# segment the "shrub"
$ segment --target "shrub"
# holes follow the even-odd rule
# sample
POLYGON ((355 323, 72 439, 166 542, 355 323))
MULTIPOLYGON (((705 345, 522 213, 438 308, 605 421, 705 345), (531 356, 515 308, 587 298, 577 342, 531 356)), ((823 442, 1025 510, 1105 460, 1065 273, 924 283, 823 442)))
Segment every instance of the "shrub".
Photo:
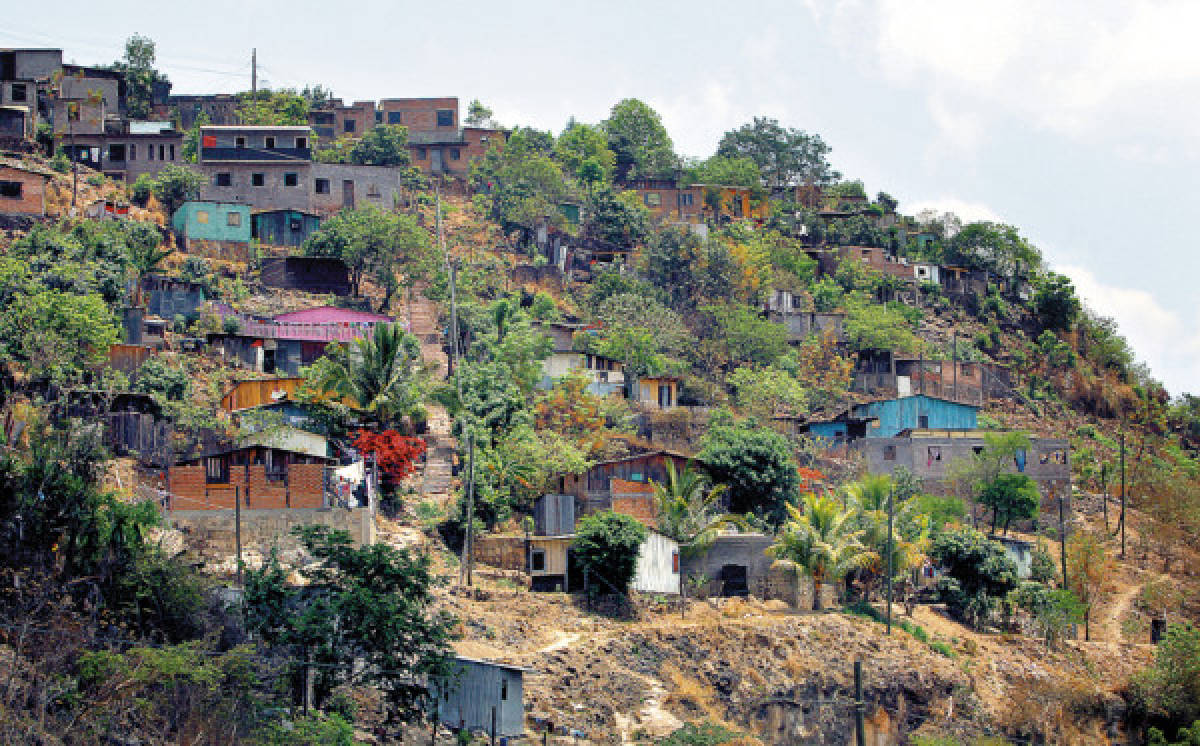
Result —
POLYGON ((105 183, 105 178, 103 174, 95 173, 88 176, 86 180, 86 183, 94 187, 103 187, 105 183))
POLYGON ((1165 640, 1157 648, 1154 665, 1134 676, 1131 686, 1131 692, 1135 706, 1154 725, 1172 731, 1200 719, 1200 629, 1189 623, 1184 623, 1170 629, 1165 640))
POLYGON ((153 178, 147 173, 140 174, 130 187, 130 199, 139 206, 145 207, 152 193, 154 182, 153 178))
POLYGON ((647 536, 645 527, 635 519, 630 516, 610 511, 605 511, 585 517, 579 522, 572 548, 576 557, 592 576, 600 581, 600 587, 607 587, 614 592, 625 593, 634 576, 641 544, 647 536))
POLYGON ((946 568, 946 575, 939 581, 938 589, 942 599, 954 614, 977 627, 990 617, 997 599, 1005 596, 1017 586, 1017 568, 1000 543, 990 540, 979 531, 964 528, 956 531, 944 532, 934 537, 930 553, 934 560, 946 568))

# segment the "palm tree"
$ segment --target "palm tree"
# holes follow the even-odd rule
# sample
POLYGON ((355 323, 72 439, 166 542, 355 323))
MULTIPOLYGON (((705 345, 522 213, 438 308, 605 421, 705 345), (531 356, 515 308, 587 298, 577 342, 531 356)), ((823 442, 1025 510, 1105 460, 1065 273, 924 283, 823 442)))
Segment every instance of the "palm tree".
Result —
POLYGON ((847 499, 847 507, 856 513, 856 523, 863 533, 862 542, 869 552, 861 568, 869 596, 875 581, 886 576, 888 564, 888 497, 893 497, 893 539, 891 549, 891 563, 893 578, 921 562, 928 540, 928 518, 917 511, 915 502, 895 494, 895 485, 889 475, 867 475, 844 486, 843 491, 847 499))
POLYGON ((862 542, 864 531, 855 527, 856 510, 844 507, 830 497, 810 492, 803 496, 803 511, 792 505, 786 506, 790 517, 783 526, 775 544, 767 549, 767 553, 776 558, 776 566, 786 567, 797 573, 804 572, 814 580, 813 610, 820 610, 820 588, 824 583, 841 581, 849 572, 862 566, 870 560, 870 551, 862 542))
POLYGON ((416 369, 420 354, 420 345, 415 337, 396 324, 376 324, 372 336, 357 339, 346 345, 332 344, 324 357, 314 365, 310 375, 316 388, 354 403, 355 408, 370 416, 384 426, 413 407, 419 400, 416 369))
POLYGON ((677 472, 673 461, 667 461, 667 482, 652 484, 657 508, 658 530, 679 542, 681 550, 685 555, 694 555, 711 544, 720 528, 732 525, 742 527, 746 524, 740 517, 719 513, 719 503, 727 485, 712 486, 707 476, 693 469, 689 463, 682 472, 677 472))

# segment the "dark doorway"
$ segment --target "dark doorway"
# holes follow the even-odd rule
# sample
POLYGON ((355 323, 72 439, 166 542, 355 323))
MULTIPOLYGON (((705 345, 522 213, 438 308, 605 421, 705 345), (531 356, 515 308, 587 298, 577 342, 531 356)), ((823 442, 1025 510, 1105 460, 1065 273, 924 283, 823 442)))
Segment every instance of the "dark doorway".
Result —
POLYGON ((263 373, 274 373, 276 369, 276 350, 272 349, 264 349, 263 366, 263 373))
POLYGON ((351 180, 343 180, 343 207, 354 208, 355 204, 355 195, 354 182, 351 180))
POLYGON ((727 597, 739 596, 744 597, 749 595, 747 575, 747 566, 728 564, 723 566, 721 572, 721 595, 727 597))

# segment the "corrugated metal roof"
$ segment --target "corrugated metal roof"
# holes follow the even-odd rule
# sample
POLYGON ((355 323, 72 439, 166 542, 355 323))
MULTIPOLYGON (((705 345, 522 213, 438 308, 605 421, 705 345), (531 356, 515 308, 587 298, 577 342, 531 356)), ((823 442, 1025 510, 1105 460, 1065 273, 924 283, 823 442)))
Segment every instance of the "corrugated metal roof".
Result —
POLYGON ((272 318, 277 322, 314 323, 361 322, 390 323, 394 321, 393 317, 375 313, 359 311, 329 306, 324 306, 279 314, 272 318))
POLYGON ((173 127, 169 121, 129 121, 129 134, 159 134, 163 132, 169 132, 173 131, 173 127))

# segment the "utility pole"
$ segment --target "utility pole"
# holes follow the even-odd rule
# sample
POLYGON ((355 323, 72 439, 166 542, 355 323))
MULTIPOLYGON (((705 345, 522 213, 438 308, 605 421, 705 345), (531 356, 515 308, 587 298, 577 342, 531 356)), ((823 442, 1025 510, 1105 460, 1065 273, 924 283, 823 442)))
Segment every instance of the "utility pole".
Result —
POLYGON ((1103 503, 1102 507, 1104 520, 1105 534, 1107 534, 1108 528, 1108 508, 1107 479, 1109 466, 1108 462, 1103 462, 1101 465, 1100 475, 1103 498, 1103 503))
POLYGON ((854 660, 854 703, 856 746, 866 746, 865 727, 864 714, 865 716, 865 703, 863 697, 862 670, 862 664, 860 660, 854 660))
POLYGON ((888 553, 887 564, 887 612, 886 616, 887 634, 891 636, 892 626, 893 580, 893 558, 894 554, 893 539, 894 507, 894 486, 890 486, 888 498, 888 540, 887 549, 888 553))
POLYGON ((460 571, 460 583, 465 576, 465 584, 470 586, 472 581, 473 547, 474 497, 474 455, 473 432, 468 431, 468 457, 469 465, 468 470, 467 491, 468 505, 466 535, 464 540, 463 553, 460 571))
POLYGON ((1121 552, 1120 557, 1123 561, 1126 557, 1126 480, 1125 457, 1125 441, 1124 422, 1123 427, 1120 437, 1120 471, 1121 493, 1120 523, 1121 539, 1121 552))
POLYGON ((957 349, 957 328, 955 328, 953 333, 952 354, 953 378, 953 400, 957 402, 958 400, 958 391, 957 384, 958 380, 957 349))
POLYGON ((244 589, 243 582, 242 555, 241 526, 241 509, 240 486, 235 485, 235 539, 237 568, 236 572, 237 582, 238 589, 244 589))
POLYGON ((1060 552, 1060 560, 1062 576, 1062 588, 1066 589, 1068 584, 1067 575, 1067 563, 1065 545, 1064 499, 1058 492, 1057 488, 1051 486, 1052 494, 1057 495, 1059 518, 1060 552))
POLYGON ((256 52, 256 48, 252 48, 252 101, 257 101, 257 75, 256 52))

